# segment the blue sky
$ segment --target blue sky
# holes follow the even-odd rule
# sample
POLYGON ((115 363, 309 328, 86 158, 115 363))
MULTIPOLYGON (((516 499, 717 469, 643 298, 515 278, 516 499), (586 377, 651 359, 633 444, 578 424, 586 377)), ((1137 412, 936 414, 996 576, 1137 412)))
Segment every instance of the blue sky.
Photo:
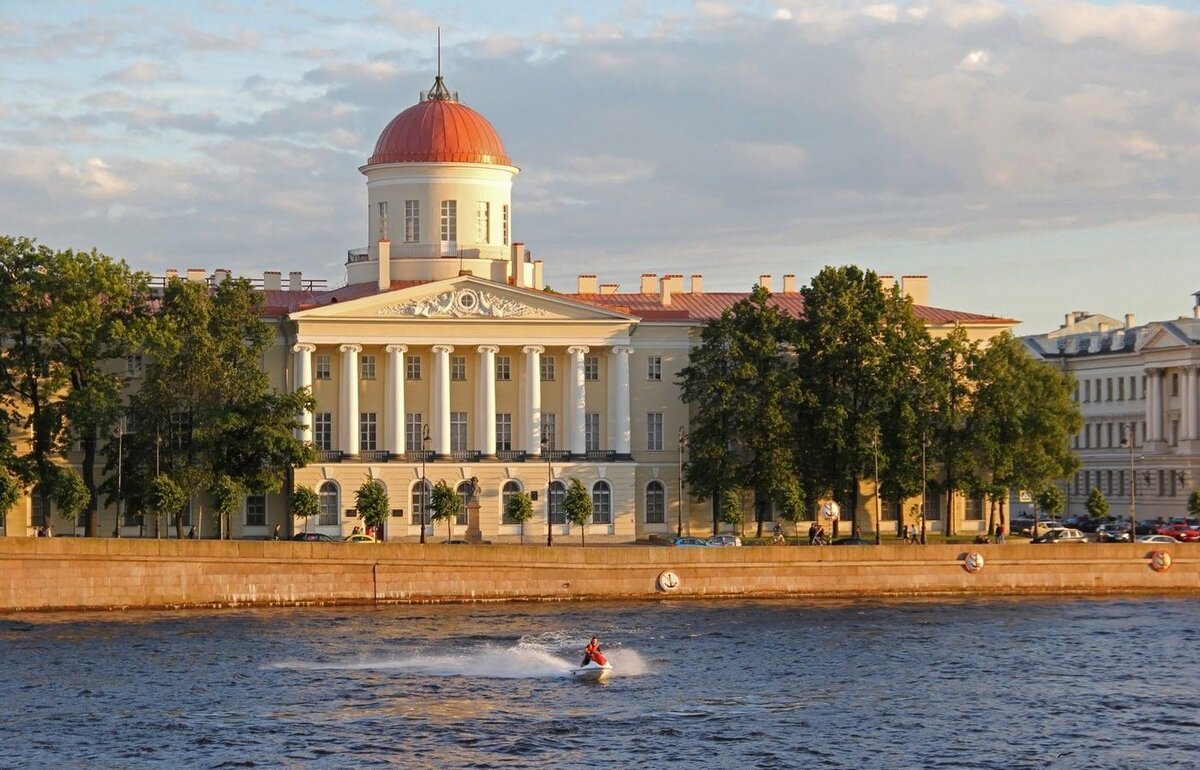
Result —
POLYGON ((345 251, 366 242, 365 187, 358 171, 383 126, 433 81, 435 28, 442 25, 444 69, 448 84, 495 125, 521 172, 514 187, 514 235, 545 261, 549 283, 568 289, 581 268, 633 289, 641 272, 703 273, 709 290, 746 289, 759 274, 812 276, 825 264, 856 263, 885 274, 929 273, 932 304, 1022 318, 1024 332, 1047 331, 1075 308, 1156 320, 1190 312, 1190 293, 1200 289, 1200 9, 1189 1, 1132 5, 1111 0, 780 0, 773 2, 404 3, 214 2, 185 3, 9 2, 0 7, 0 233, 31 235, 54 247, 96 247, 146 270, 225 267, 240 273, 297 269, 341 283, 345 251))

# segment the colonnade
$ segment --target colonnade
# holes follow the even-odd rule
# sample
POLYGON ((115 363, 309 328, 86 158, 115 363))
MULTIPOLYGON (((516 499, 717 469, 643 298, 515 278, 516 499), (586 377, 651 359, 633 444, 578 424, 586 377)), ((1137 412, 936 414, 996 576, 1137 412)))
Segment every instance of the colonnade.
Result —
MULTIPOLYGON (((1182 441, 1193 441, 1200 440, 1200 367, 1190 365, 1180 368, 1181 386, 1179 391, 1180 419, 1178 439, 1182 441)), ((1164 442, 1168 440, 1166 428, 1166 397, 1164 385, 1166 370, 1160 367, 1146 368, 1147 382, 1146 406, 1147 434, 1148 442, 1164 442)))
MULTIPOLYGON (((585 359, 591 348, 580 344, 566 347, 561 435, 572 456, 583 456, 586 451, 586 417, 587 405, 585 359)), ((387 358, 384 386, 383 449, 395 456, 424 447, 406 447, 405 414, 405 358, 410 346, 393 342, 382 346, 387 358)), ((532 344, 521 347, 524 360, 521 394, 520 430, 515 432, 514 441, 530 455, 542 455, 542 388, 550 384, 541 380, 541 358, 547 350, 545 345, 532 344)), ((432 443, 430 448, 438 457, 451 454, 451 355, 456 348, 448 343, 428 346, 432 358, 429 405, 432 413, 427 422, 432 443)), ((609 416, 609 446, 620 456, 629 456, 631 448, 629 359, 633 348, 619 345, 608 349, 610 360, 606 410, 609 416)), ((341 358, 338 415, 338 447, 345 455, 357 455, 360 442, 358 382, 361 344, 347 343, 336 346, 341 358)), ((500 346, 486 344, 474 346, 478 366, 475 405, 479 429, 475 432, 482 445, 477 447, 485 458, 497 456, 496 356, 500 351, 500 346)), ((313 386, 313 357, 318 347, 310 342, 293 345, 296 389, 313 386)), ((312 441, 313 416, 306 412, 301 419, 301 438, 312 441)))

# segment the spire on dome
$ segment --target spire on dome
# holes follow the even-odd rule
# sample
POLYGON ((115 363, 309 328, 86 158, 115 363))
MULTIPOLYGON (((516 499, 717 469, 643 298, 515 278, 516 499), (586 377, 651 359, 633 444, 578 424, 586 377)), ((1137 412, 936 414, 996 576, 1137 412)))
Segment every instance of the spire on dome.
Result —
POLYGON ((441 71, 441 58, 440 25, 437 30, 437 73, 433 87, 419 96, 421 101, 449 101, 458 102, 457 92, 452 92, 445 86, 441 71))

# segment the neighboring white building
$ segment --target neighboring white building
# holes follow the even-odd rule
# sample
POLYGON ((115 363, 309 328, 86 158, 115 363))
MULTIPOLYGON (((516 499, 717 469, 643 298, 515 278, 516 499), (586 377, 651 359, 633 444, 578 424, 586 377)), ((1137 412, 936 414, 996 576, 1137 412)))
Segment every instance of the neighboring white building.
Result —
MULTIPOLYGON (((537 494, 534 519, 524 528, 527 543, 580 533, 563 522, 562 501, 566 480, 577 476, 591 492, 596 510, 587 539, 622 541, 677 531, 708 533, 712 518, 709 504, 694 501, 680 483, 681 436, 689 424, 690 406, 681 401, 676 379, 704 327, 748 292, 705 292, 701 276, 644 274, 632 292, 581 274, 574 293, 547 291, 541 266, 513 236, 512 182, 518 174, 490 122, 458 101, 438 76, 433 88, 387 124, 365 166, 368 246, 347 252, 347 285, 330 290, 295 273, 267 272, 261 280, 266 317, 277 327, 277 342, 263 362, 275 388, 312 387, 317 407, 303 418, 303 434, 318 450, 318 462, 297 471, 294 480, 319 492, 322 513, 308 527, 337 537, 356 527, 354 492, 368 477, 385 486, 393 512, 383 535, 392 540, 419 537, 426 486, 443 479, 465 493, 469 480, 478 481, 478 521, 464 515, 451 525, 451 537, 480 536, 495 542, 516 542, 522 529, 504 516, 505 501, 517 491, 537 494)), ((916 313, 936 335, 964 326, 972 339, 985 340, 1017 323, 1011 319, 929 307, 927 276, 902 276, 898 284, 914 300, 916 313)), ((267 537, 277 524, 288 531, 283 495, 252 495, 232 530, 236 537, 267 537)), ((793 274, 773 286, 771 276, 746 275, 745 287, 758 281, 774 291, 771 302, 793 316, 802 312, 802 297, 793 274)), ((983 531, 980 501, 958 500, 951 511, 961 531, 983 531)), ((8 535, 30 535, 36 522, 29 496, 8 517, 8 535)), ((100 533, 112 532, 115 510, 102 510, 100 533)), ((219 280, 223 274, 188 270, 187 280, 219 280)), ((933 531, 941 529, 942 511, 931 505, 928 515, 933 531)), ((137 520, 124 520, 122 535, 139 535, 137 520)), ((894 530, 897 512, 888 507, 885 526, 894 530)), ((211 522, 200 522, 203 536, 211 536, 211 522)), ((432 539, 448 537, 443 524, 432 539)))
POLYGON ((1023 338, 1030 351, 1049 365, 1056 366, 1076 379, 1075 399, 1080 405, 1085 424, 1072 443, 1083 465, 1067 485, 1067 514, 1082 514, 1090 488, 1098 488, 1109 498, 1111 515, 1127 515, 1133 495, 1137 519, 1153 519, 1184 515, 1187 497, 1197 486, 1200 462, 1200 294, 1196 292, 1192 315, 1137 326, 1131 314, 1122 321, 1102 315, 1076 311, 1066 315, 1064 325, 1052 332, 1023 338), (1132 447, 1122 441, 1132 434, 1132 447))

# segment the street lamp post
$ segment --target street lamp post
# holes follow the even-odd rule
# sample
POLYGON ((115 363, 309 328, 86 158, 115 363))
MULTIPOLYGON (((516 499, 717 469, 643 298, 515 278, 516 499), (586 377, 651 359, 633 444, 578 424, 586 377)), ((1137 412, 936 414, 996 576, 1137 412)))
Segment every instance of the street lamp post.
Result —
POLYGON ((683 508, 684 504, 683 489, 683 454, 688 439, 688 435, 684 428, 680 426, 678 437, 678 512, 677 537, 683 537, 683 508))
POLYGON ((922 496, 919 507, 920 531, 920 542, 922 545, 926 544, 926 529, 925 508, 927 496, 927 481, 926 452, 928 444, 927 437, 923 431, 922 436, 921 467, 922 485, 922 496))
POLYGON ((426 544, 426 521, 429 502, 429 488, 426 473, 426 464, 429 451, 428 447, 431 443, 431 438, 429 432, 429 427, 426 423, 423 428, 421 456, 422 468, 421 503, 420 530, 420 544, 426 544))
MULTIPOLYGON (((161 434, 158 426, 156 424, 155 449, 155 477, 158 478, 160 471, 160 451, 162 440, 161 434)), ((161 512, 155 508, 155 539, 160 538, 160 522, 161 512)))
POLYGON ((548 436, 543 436, 541 442, 541 451, 547 462, 547 469, 548 477, 546 503, 547 521, 547 546, 553 546, 553 535, 551 510, 552 506, 552 486, 553 480, 552 457, 551 443, 548 436))
POLYGON ((1126 423, 1121 448, 1128 448, 1129 453, 1130 491, 1129 511, 1130 525, 1130 542, 1134 542, 1136 538, 1136 475, 1134 465, 1134 452, 1135 436, 1133 423, 1126 423))
POLYGON ((116 522, 114 528, 114 536, 120 538, 120 533, 122 510, 122 472, 123 450, 123 437, 125 416, 121 415, 116 426, 117 433, 118 449, 117 500, 116 522))
POLYGON ((881 526, 880 495, 878 461, 878 447, 879 433, 877 428, 873 433, 872 442, 874 465, 874 486, 875 508, 875 545, 881 545, 881 526))

